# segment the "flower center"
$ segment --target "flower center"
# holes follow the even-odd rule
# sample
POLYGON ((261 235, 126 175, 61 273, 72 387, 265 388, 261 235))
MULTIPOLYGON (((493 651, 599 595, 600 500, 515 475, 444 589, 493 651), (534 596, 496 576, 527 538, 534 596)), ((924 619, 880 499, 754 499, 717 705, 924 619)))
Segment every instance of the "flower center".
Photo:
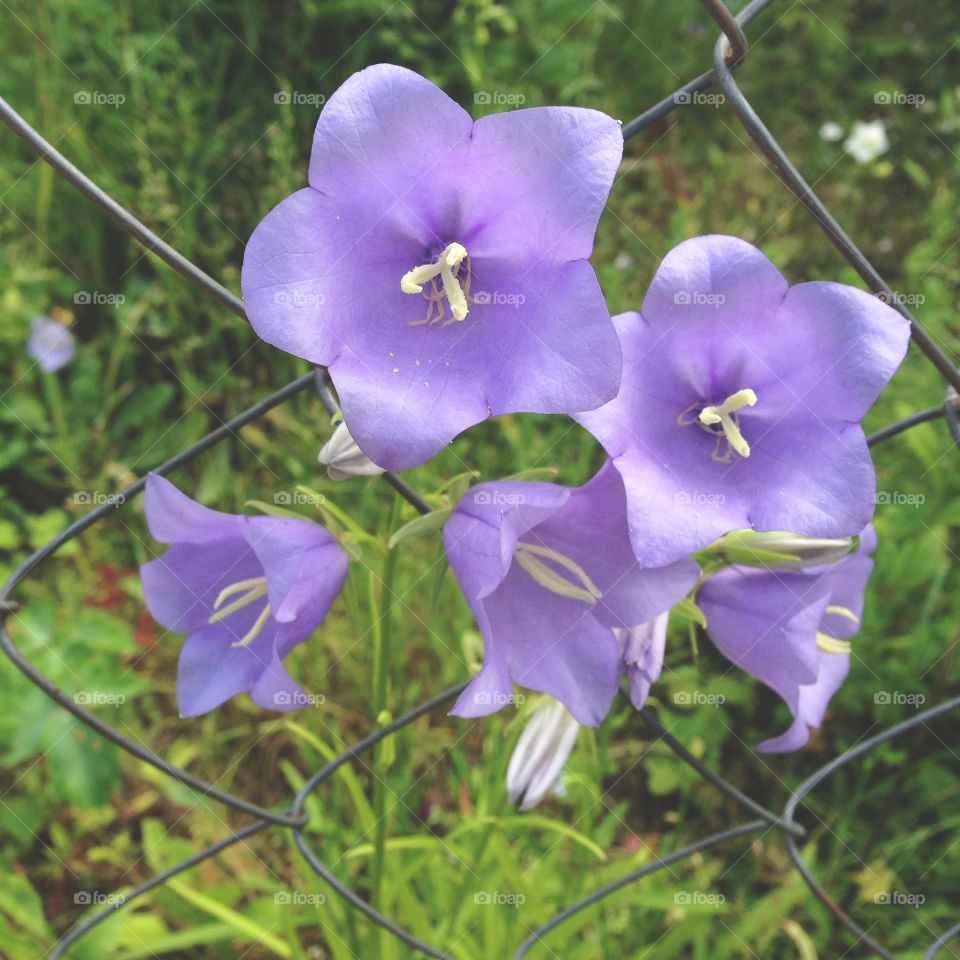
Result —
POLYGON ((716 443, 711 456, 716 462, 729 463, 734 452, 743 457, 750 457, 750 446, 740 431, 738 411, 745 407, 753 407, 757 402, 756 392, 749 388, 744 388, 730 395, 720 405, 709 405, 701 407, 699 402, 695 402, 677 417, 677 423, 681 426, 689 426, 695 423, 707 432, 716 437, 716 443))
MULTIPOLYGON (((824 652, 836 654, 850 654, 852 647, 850 641, 837 639, 825 633, 818 631, 816 635, 817 648, 824 652)), ((826 613, 845 617, 856 624, 860 623, 859 619, 849 608, 832 605, 827 607, 826 613)))
MULTIPOLYGON (((215 613, 207 620, 211 624, 221 621, 266 595, 268 591, 266 577, 258 577, 236 582, 224 588, 219 594, 214 603, 215 613), (234 596, 238 597, 224 607, 225 601, 234 596)), ((271 607, 268 601, 250 629, 241 639, 233 643, 232 647, 245 647, 252 643, 261 632, 271 614, 271 607)))
POLYGON ((538 584, 558 595, 593 604, 603 596, 584 569, 570 558, 554 550, 540 545, 518 542, 514 555, 517 562, 538 584), (548 561, 561 568, 561 571, 549 565, 548 561))
POLYGON ((425 319, 410 324, 414 326, 433 324, 444 321, 444 326, 464 320, 468 313, 468 300, 472 275, 470 260, 465 247, 459 243, 454 242, 447 245, 434 262, 414 267, 401 278, 400 288, 404 293, 413 294, 422 293, 428 305, 427 315, 425 319), (446 319, 445 301, 449 303, 452 319, 446 319), (461 282, 460 273, 464 274, 461 282))

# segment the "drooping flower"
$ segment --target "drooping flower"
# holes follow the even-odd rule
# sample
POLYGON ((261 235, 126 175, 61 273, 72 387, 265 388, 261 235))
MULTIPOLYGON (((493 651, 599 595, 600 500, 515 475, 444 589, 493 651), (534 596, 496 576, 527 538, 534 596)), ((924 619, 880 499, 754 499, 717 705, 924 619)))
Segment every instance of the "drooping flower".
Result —
POLYGON ((854 158, 859 164, 868 164, 889 150, 889 143, 884 122, 878 119, 870 122, 856 121, 853 125, 850 133, 844 143, 844 150, 854 158))
POLYGON ((168 631, 189 634, 179 656, 177 695, 181 716, 196 716, 210 711, 238 693, 247 692, 263 708, 287 711, 311 702, 281 662, 321 624, 347 576, 348 556, 323 526, 308 520, 224 514, 196 503, 161 476, 149 476, 145 494, 145 512, 150 531, 158 541, 171 544, 164 554, 140 567, 144 596, 149 612, 168 631))
POLYGON ((63 323, 50 317, 38 316, 31 320, 31 333, 26 346, 26 354, 36 361, 44 372, 51 373, 58 371, 73 359, 75 351, 75 340, 68 327, 63 323))
POLYGON ((621 665, 628 682, 631 702, 637 710, 642 709, 646 702, 650 688, 662 672, 669 616, 669 611, 665 611, 651 620, 630 628, 616 628, 615 634, 621 646, 621 665))
POLYGON ((705 236, 686 241, 671 251, 660 265, 639 313, 626 313, 615 318, 624 354, 624 375, 618 398, 597 410, 575 415, 603 444, 626 483, 633 543, 641 564, 664 564, 695 552, 731 530, 790 531, 807 536, 833 538, 853 535, 867 524, 874 511, 875 475, 860 421, 898 367, 907 347, 910 326, 894 309, 861 290, 831 282, 808 282, 791 287, 772 263, 754 246, 731 236, 705 236))
POLYGON ((321 449, 318 458, 319 462, 327 466, 327 473, 330 480, 339 481, 358 476, 376 476, 383 473, 384 469, 371 461, 361 450, 350 434, 345 423, 340 422, 335 429, 331 437, 321 449))
POLYGON ((548 697, 534 709, 511 755, 506 776, 509 803, 518 804, 522 813, 534 809, 554 786, 576 743, 580 725, 560 701, 548 697))
POLYGON ((820 727, 829 701, 848 675, 852 639, 859 629, 865 590, 874 563, 869 555, 876 549, 876 537, 871 526, 864 530, 858 551, 832 565, 785 572, 733 566, 707 579, 698 593, 698 604, 707 618, 707 631, 716 646, 733 663, 764 682, 784 699, 795 721, 783 734, 759 744, 758 749, 769 752, 784 752, 801 748, 808 740, 810 728, 820 727))
POLYGON ((584 486, 572 489, 552 484, 516 481, 482 484, 468 491, 444 527, 444 541, 448 558, 477 621, 485 644, 483 668, 460 696, 452 713, 468 717, 490 714, 513 700, 513 683, 548 694, 561 702, 580 724, 598 725, 607 713, 618 688, 623 664, 620 644, 614 631, 650 621, 684 597, 695 584, 700 568, 688 559, 662 568, 641 569, 634 555, 626 527, 626 500, 622 479, 609 462, 584 486))
POLYGON ((620 374, 619 344, 590 262, 596 226, 623 151, 620 123, 594 110, 555 107, 526 109, 487 116, 477 121, 427 79, 395 65, 376 65, 353 75, 327 100, 315 132, 307 186, 282 202, 258 225, 245 250, 242 284, 247 313, 257 333, 270 344, 329 368, 350 433, 373 461, 391 470, 422 464, 468 427, 492 415, 510 412, 566 412, 593 408, 615 396, 620 374))

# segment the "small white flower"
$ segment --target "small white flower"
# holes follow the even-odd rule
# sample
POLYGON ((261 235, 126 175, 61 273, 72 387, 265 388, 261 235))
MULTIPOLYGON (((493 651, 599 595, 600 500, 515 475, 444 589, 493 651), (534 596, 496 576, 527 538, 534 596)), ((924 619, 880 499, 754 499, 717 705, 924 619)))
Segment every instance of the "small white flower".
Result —
POLYGON ((344 423, 340 423, 330 438, 320 451, 318 461, 326 466, 329 479, 337 481, 357 476, 375 476, 383 473, 384 469, 373 463, 360 449, 352 437, 344 423))
POLYGON ((832 121, 827 121, 819 128, 819 134, 822 139, 829 142, 836 142, 842 139, 844 135, 843 127, 839 124, 832 121))
POLYGON ((614 260, 614 264, 617 269, 624 271, 632 267, 633 265, 633 260, 630 255, 624 252, 622 252, 617 254, 614 260))
POLYGON ((853 125, 851 132, 844 143, 844 149, 849 154, 860 164, 870 163, 889 149, 889 144, 883 120, 876 120, 869 122, 856 121, 853 125))
POLYGON ((509 802, 514 803, 520 800, 520 811, 525 812, 533 809, 554 786, 575 745, 580 725, 559 701, 548 696, 533 712, 517 743, 509 762, 506 779, 509 802))

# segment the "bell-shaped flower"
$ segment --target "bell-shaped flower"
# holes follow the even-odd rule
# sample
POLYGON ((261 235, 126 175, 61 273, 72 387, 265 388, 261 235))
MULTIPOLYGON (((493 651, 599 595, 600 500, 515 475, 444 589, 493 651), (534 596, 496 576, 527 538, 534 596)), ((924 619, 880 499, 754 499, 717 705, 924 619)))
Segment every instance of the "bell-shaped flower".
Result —
POLYGON ((621 668, 628 681, 630 700, 636 709, 642 709, 646 702, 650 688, 662 672, 666 643, 669 611, 665 611, 651 620, 630 628, 616 628, 614 632, 621 647, 621 668))
POLYGON ((172 545, 161 556, 140 567, 144 596, 149 612, 167 630, 188 635, 179 658, 176 696, 182 717, 204 714, 241 692, 248 692, 258 705, 273 710, 295 710, 311 701, 288 673, 282 661, 319 626, 345 582, 349 557, 325 527, 311 521, 264 516, 232 515, 214 511, 190 499, 163 477, 150 475, 145 492, 145 514, 150 531, 158 541, 172 545))
POLYGON ((402 67, 376 64, 352 76, 327 100, 315 130, 307 187, 286 198, 259 224, 246 247, 241 278, 246 310, 254 329, 268 343, 329 368, 350 433, 373 462, 393 470, 422 464, 465 429, 493 415, 511 412, 568 412, 595 408, 615 396, 622 366, 616 334, 590 262, 596 226, 621 158, 623 142, 619 123, 597 110, 549 107, 502 112, 476 120, 431 82, 402 67))
POLYGON ((509 803, 518 804, 522 813, 534 808, 554 786, 576 743, 580 725, 559 701, 549 698, 535 707, 511 755, 506 776, 509 803))
POLYGON ((575 417, 598 437, 625 480, 634 546, 642 564, 663 564, 698 551, 731 530, 788 531, 811 537, 838 538, 858 533, 872 517, 875 498, 875 473, 860 421, 894 373, 907 348, 909 325, 897 311, 862 290, 831 282, 810 282, 792 286, 757 248, 732 236, 705 236, 686 241, 671 251, 660 265, 642 305, 642 314, 628 313, 615 318, 624 354, 624 374, 618 398, 599 409, 575 417))
POLYGON ((371 461, 361 450, 347 429, 346 424, 341 422, 336 427, 330 438, 320 451, 318 458, 319 462, 327 467, 327 474, 331 480, 340 481, 359 476, 376 476, 383 473, 384 469, 371 461))
POLYGON ((621 646, 614 631, 652 620, 685 596, 699 576, 699 565, 688 559, 660 568, 643 569, 637 564, 627 531, 625 490, 618 472, 608 463, 584 487, 570 488, 544 483, 509 481, 482 484, 468 490, 444 527, 444 541, 449 561, 476 619, 485 643, 483 668, 461 695, 451 712, 468 717, 490 714, 513 701, 513 683, 548 694, 561 702, 581 725, 598 725, 607 713, 618 688, 622 670, 621 646))
POLYGON ((707 579, 700 589, 697 601, 707 620, 707 631, 715 645, 733 663, 762 681, 785 701, 795 720, 783 734, 759 744, 758 749, 769 752, 784 752, 800 748, 807 742, 810 728, 820 727, 829 701, 848 675, 852 639, 859 630, 866 586, 874 563, 869 555, 876 549, 876 536, 871 526, 863 532, 858 551, 831 565, 792 571, 777 571, 733 566, 707 579))
POLYGON ((36 361, 44 372, 53 373, 65 366, 73 359, 75 352, 75 340, 67 325, 51 317, 37 316, 31 322, 30 335, 26 348, 27 355, 36 361))

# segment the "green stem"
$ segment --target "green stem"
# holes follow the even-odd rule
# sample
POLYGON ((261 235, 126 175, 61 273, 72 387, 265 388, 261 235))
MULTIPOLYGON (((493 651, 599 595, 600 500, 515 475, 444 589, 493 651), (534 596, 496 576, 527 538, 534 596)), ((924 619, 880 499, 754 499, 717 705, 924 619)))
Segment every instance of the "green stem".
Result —
MULTIPOLYGON (((381 715, 387 708, 387 696, 392 624, 393 590, 396 550, 387 550, 383 563, 379 594, 376 590, 376 578, 371 573, 370 584, 370 603, 373 620, 374 659, 373 668, 373 707, 378 725, 382 722, 381 715)), ((388 748, 392 753, 394 747, 382 741, 376 747, 373 766, 373 809, 375 821, 374 848, 371 882, 371 901, 376 907, 380 906, 386 839, 386 793, 385 778, 387 774, 385 760, 388 748)), ((390 526, 390 531, 395 527, 399 514, 399 499, 394 504, 390 526)))

